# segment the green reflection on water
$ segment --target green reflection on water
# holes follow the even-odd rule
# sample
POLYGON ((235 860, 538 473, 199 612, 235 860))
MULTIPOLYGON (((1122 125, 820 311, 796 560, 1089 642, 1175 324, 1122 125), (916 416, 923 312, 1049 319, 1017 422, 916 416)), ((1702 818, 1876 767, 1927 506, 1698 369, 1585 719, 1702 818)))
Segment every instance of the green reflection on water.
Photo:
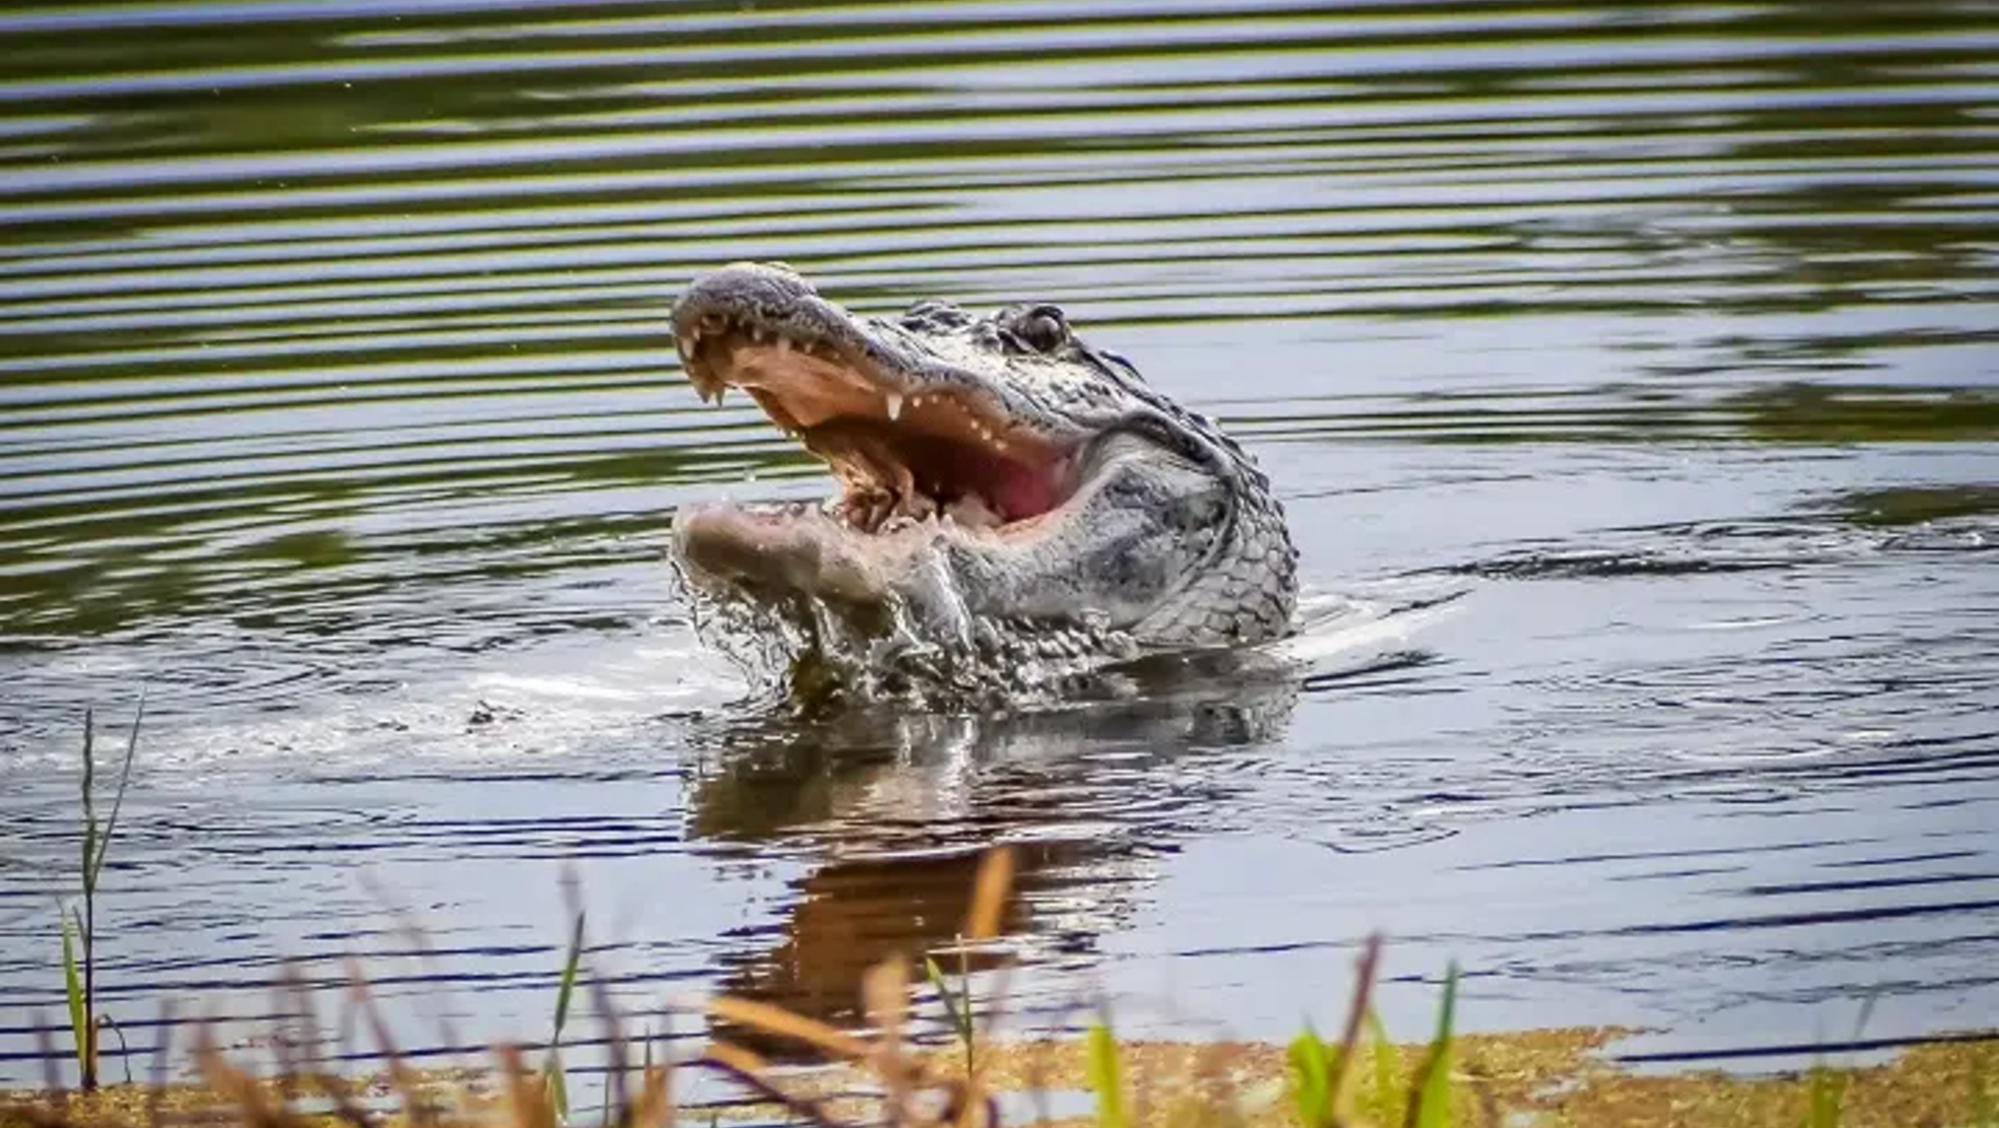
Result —
POLYGON ((1956 486, 1884 488, 1856 491, 1836 497, 1829 507, 1845 520, 1859 526, 1889 528, 1907 527, 1960 518, 1999 515, 1999 485, 1963 485, 1956 486))
POLYGON ((1750 436, 1771 441, 1834 444, 1881 442, 1987 442, 1999 440, 1999 391, 1981 388, 1832 387, 1794 382, 1745 392, 1734 398, 1732 406, 1742 414, 1742 425, 1750 436))
MULTIPOLYGON (((809 461, 742 412, 692 421, 660 315, 694 271, 731 257, 784 257, 866 309, 940 296, 986 304, 1030 291, 1085 307, 1096 324, 1136 337, 1197 324, 1269 377, 1227 414, 1249 439, 1505 446, 1726 440, 1810 444, 1989 442, 1999 435, 1993 391, 1962 365, 1911 370, 1913 358, 1992 348, 1989 20, 1976 7, 1939 0, 1836 4, 1533 3, 1108 13, 960 6, 602 4, 472 13, 184 3, 38 7, 0 12, 0 632, 76 636, 193 613, 269 616, 277 600, 367 598, 389 570, 420 586, 583 566, 623 536, 658 536, 687 490, 817 474, 809 461), (1374 395, 1348 394, 1338 369, 1261 349, 1305 334, 1410 333, 1408 365, 1470 324, 1519 324, 1526 340, 1557 319, 1588 320, 1615 359, 1617 387, 1553 371, 1531 391, 1483 380, 1475 362, 1374 395), (1887 327, 1796 325, 1794 315, 1896 311, 1887 327)), ((1148 372, 1172 358, 1131 349, 1148 372)))

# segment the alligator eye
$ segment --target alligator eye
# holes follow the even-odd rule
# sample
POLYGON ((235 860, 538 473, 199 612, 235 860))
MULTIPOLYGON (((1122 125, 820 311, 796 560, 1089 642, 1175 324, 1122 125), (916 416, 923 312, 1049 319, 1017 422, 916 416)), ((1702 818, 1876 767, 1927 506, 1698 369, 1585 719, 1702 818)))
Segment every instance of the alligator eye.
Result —
POLYGON ((1051 352, 1058 348, 1068 339, 1069 332, 1061 309, 1051 305, 1038 305, 1025 312, 1014 324, 1013 331, 1023 342, 1040 352, 1051 352))

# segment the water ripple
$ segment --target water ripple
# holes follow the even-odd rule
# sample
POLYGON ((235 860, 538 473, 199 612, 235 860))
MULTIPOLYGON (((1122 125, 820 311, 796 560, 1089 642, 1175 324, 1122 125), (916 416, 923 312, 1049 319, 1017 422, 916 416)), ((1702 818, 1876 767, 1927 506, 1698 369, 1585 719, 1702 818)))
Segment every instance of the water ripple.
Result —
MULTIPOLYGON (((1337 983, 1351 938, 1384 926, 1412 969, 1465 962, 1468 1012, 1489 1025, 1574 1019, 1660 1027, 1649 1061, 1797 1045, 1830 1005, 1879 989, 1892 1038, 1990 1022, 1999 754, 1995 313, 1995 33, 1979 4, 1389 3, 802 5, 711 12, 641 0, 344 0, 11 6, 0 22, 0 714, 1 1079, 34 1076, 36 1013, 62 1010, 46 908, 74 851, 73 768, 85 706, 112 747, 143 685, 150 716, 107 892, 106 990, 121 1028, 157 1033, 160 995, 195 993, 246 1032, 272 1013, 268 980, 294 955, 329 989, 342 952, 366 957, 416 1055, 539 1030, 565 941, 560 868, 582 869, 605 977, 634 1006, 721 986, 846 1019, 858 970, 881 953, 949 943, 978 846, 1005 839, 1022 850, 1020 1007, 1052 1027, 1101 986, 1135 1022, 1168 965, 1188 1005, 1252 1033, 1290 1034, 1304 981, 1337 983), (740 703, 741 679, 695 645, 660 559, 674 508, 710 496, 818 497, 821 472, 748 407, 700 408, 666 337, 667 302, 698 271, 741 257, 787 259, 857 310, 1047 298, 1172 396, 1221 418, 1273 474, 1303 548, 1310 612, 1285 677, 1198 665, 1149 674, 1133 697, 1013 715, 864 716, 810 725, 740 703), (443 991, 460 1031, 439 1030, 424 1001, 443 991)), ((1429 984, 1412 971, 1382 988, 1397 1029, 1429 1020, 1429 984)))

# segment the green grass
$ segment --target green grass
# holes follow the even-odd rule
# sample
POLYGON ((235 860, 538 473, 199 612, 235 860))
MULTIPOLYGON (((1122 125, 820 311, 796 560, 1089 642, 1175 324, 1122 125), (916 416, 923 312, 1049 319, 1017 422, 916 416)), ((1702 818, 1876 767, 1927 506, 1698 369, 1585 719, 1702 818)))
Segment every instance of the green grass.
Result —
POLYGON ((570 1116, 566 1077, 561 1055, 562 1038, 567 1024, 581 963, 584 941, 585 915, 579 911, 575 917, 560 979, 546 1061, 543 1072, 543 1082, 548 1102, 559 1123, 566 1123, 570 1116))
POLYGON ((1128 1128, 1129 1122, 1126 1107, 1126 1092, 1120 1050, 1107 1020, 1099 1020, 1090 1027, 1087 1036, 1088 1081, 1097 1099, 1097 1122, 1100 1128, 1128 1128))
MULTIPOLYGON (((1399 1052, 1370 1003, 1382 940, 1371 936, 1358 962, 1358 974, 1344 1035, 1339 1043, 1324 1041, 1310 1023, 1286 1047, 1288 1090, 1297 1128, 1343 1128, 1354 1123, 1403 1124, 1411 1128, 1451 1128, 1455 1125, 1450 1084, 1455 1047, 1455 1011, 1459 974, 1455 963, 1447 971, 1434 1035, 1408 1089, 1398 1087, 1399 1052), (1362 1055, 1361 1033, 1367 1030, 1373 1067, 1359 1102, 1366 1110, 1364 1119, 1353 1116, 1346 1092, 1362 1055)), ((1086 1074, 1090 1092, 1095 1096, 1097 1128, 1130 1128, 1129 1097, 1121 1050, 1107 1018, 1100 1018, 1087 1031, 1085 1046, 1086 1074)), ((1231 1120, 1226 1109, 1208 1108, 1199 1123, 1222 1124, 1231 1120)))
POLYGON ((966 1074, 971 1077, 976 1071, 976 1046, 977 1034, 970 991, 970 973, 962 937, 958 939, 960 962, 958 987, 955 991, 934 958, 926 956, 924 962, 927 979, 937 994, 955 1036, 963 1048, 966 1074))
POLYGON ((1452 964, 1448 972, 1438 1018, 1438 1027, 1411 1093, 1409 1123, 1416 1128, 1448 1128, 1452 1123, 1450 1077, 1453 1055, 1453 1034, 1458 973, 1456 965, 1452 964))
POLYGON ((103 867, 113 840, 130 781, 144 709, 143 695, 133 719, 109 815, 100 825, 96 808, 96 762, 94 713, 85 710, 80 789, 82 820, 81 851, 79 874, 81 904, 58 904, 65 994, 80 1088, 88 1093, 99 1088, 99 1028, 110 1025, 109 1017, 96 1012, 96 943, 98 935, 97 898, 103 867))
POLYGON ((1330 1128, 1335 1118, 1333 1079, 1344 1063, 1343 1048, 1325 1043, 1309 1024, 1287 1047, 1287 1062, 1292 1075, 1293 1100, 1298 1124, 1303 1128, 1330 1128))
POLYGON ((1972 1087, 1970 1120, 1961 1128, 1999 1128, 1999 1109, 1991 1096, 1986 1077, 1981 1073, 1973 1078, 1972 1087))

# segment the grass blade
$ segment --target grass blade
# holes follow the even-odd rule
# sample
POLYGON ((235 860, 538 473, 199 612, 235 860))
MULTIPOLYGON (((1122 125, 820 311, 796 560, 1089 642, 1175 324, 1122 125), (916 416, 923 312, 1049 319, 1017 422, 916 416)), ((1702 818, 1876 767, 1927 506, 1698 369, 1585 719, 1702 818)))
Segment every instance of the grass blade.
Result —
POLYGON ((962 1040, 971 1037, 969 1008, 951 988, 945 975, 933 958, 925 956, 926 977, 938 995, 954 1030, 962 1040))
POLYGON ((568 1018, 580 966, 585 930, 585 913, 577 912, 560 979, 550 1042, 544 1072, 544 1084, 549 1104, 558 1123, 566 1123, 570 1113, 564 1068, 561 1056, 561 1041, 568 1018))
POLYGON ((76 951, 77 937, 80 927, 73 919, 74 910, 64 910, 61 917, 61 936, 63 968, 68 1009, 77 1061, 85 1077, 93 1073, 94 1028, 91 1023, 76 951))
POLYGON ((939 965, 929 956, 925 957, 926 976, 936 992, 958 1039, 964 1050, 965 1072, 968 1081, 976 1072, 976 1031, 972 1000, 970 996, 969 973, 965 960, 965 951, 960 937, 961 972, 960 977, 961 990, 953 992, 939 965))
POLYGON ((1807 1128, 1837 1128, 1841 1121, 1845 1081, 1831 1069, 1820 1063, 1811 1069, 1806 1120, 1807 1128))
POLYGON ((92 863, 94 858, 100 855, 98 847, 98 829, 94 817, 86 814, 81 845, 82 857, 80 866, 81 892, 87 900, 95 894, 96 870, 92 863))
POLYGON ((1438 1029, 1420 1073, 1412 1100, 1408 1122, 1414 1128, 1448 1128, 1451 1123, 1450 1082, 1455 999, 1458 976, 1458 967, 1453 962, 1448 971, 1439 1016, 1438 1029))
POLYGON ((1882 990, 1878 985, 1869 991, 1863 1000, 1856 1018, 1851 1040, 1857 1042, 1861 1039, 1876 1007, 1882 990))
POLYGON ((1097 1117, 1100 1128, 1127 1128, 1128 1122, 1125 1104, 1124 1084, 1118 1046, 1107 1023, 1100 1021, 1092 1025, 1088 1033, 1087 1056, 1088 1080, 1098 1099, 1097 1117))
POLYGON ((92 861, 96 851, 97 822, 95 817, 94 798, 94 711, 86 708, 83 750, 83 768, 80 786, 84 828, 80 874, 86 896, 94 886, 94 871, 92 861))
POLYGON ((86 889, 94 890, 117 825, 123 802, 128 789, 145 708, 145 697, 142 691, 131 727, 126 751, 114 797, 113 805, 97 843, 93 857, 86 849, 86 889))
POLYGON ((1359 1050, 1365 1016, 1372 1012, 1372 994, 1378 973, 1383 939, 1383 934, 1377 931, 1368 936, 1356 961, 1355 981, 1339 1043, 1331 1049, 1328 1061, 1324 1118, 1328 1124, 1343 1123, 1351 1119, 1350 1078, 1359 1050))
POLYGON ((1333 1123, 1333 1107, 1331 1050, 1309 1025, 1290 1044, 1287 1055, 1294 1078, 1294 1095, 1299 1124, 1306 1128, 1324 1128, 1333 1123))
POLYGON ((554 1017, 554 1040, 559 1041, 567 1020, 579 968, 585 927, 585 916, 580 912, 576 917, 561 976, 554 1017))
POLYGON ((547 1098, 557 1124, 566 1124, 569 1117, 569 1106, 565 1073, 559 1048, 550 1046, 544 1072, 547 1098))

